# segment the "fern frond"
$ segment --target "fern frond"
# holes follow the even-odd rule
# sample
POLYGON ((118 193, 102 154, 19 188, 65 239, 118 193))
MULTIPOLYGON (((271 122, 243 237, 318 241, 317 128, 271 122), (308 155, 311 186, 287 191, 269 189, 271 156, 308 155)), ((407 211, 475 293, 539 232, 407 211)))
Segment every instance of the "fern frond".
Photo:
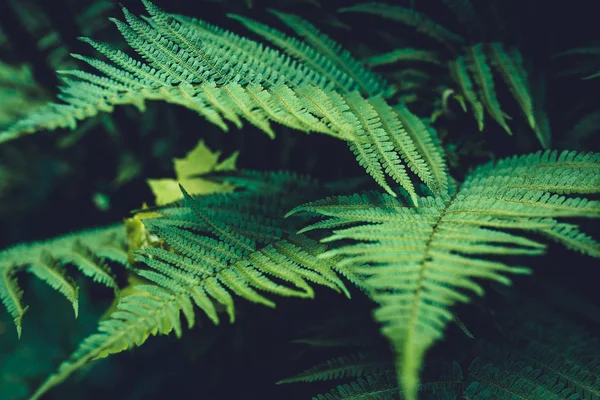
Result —
POLYGON ((318 400, 348 400, 353 399, 376 400, 398 400, 398 387, 393 373, 388 373, 383 375, 369 375, 363 378, 361 377, 354 381, 347 384, 343 384, 325 394, 320 394, 312 398, 318 400))
MULTIPOLYGON (((88 118, 101 111, 112 111, 114 104, 134 104, 143 111, 145 100, 161 100, 183 105, 197 112, 226 130, 223 118, 230 120, 237 126, 241 126, 240 116, 273 136, 268 119, 282 122, 305 131, 315 130, 327 131, 316 118, 302 110, 302 102, 295 101, 289 93, 277 93, 290 85, 294 87, 301 81, 309 84, 311 75, 301 65, 289 63, 285 56, 271 50, 261 60, 261 54, 253 52, 260 44, 247 40, 235 42, 236 48, 218 42, 210 47, 196 28, 184 25, 146 2, 157 23, 152 26, 132 15, 127 9, 123 9, 127 23, 112 19, 128 42, 148 63, 137 61, 106 44, 83 39, 118 66, 118 69, 105 63, 89 60, 91 65, 107 75, 105 80, 90 74, 78 74, 81 81, 69 81, 63 96, 67 104, 49 106, 21 121, 3 134, 6 141, 22 133, 43 129, 54 129, 58 127, 74 127, 78 119, 88 118), (288 113, 290 108, 296 113, 291 119, 278 115, 288 113), (265 87, 274 87, 270 96, 264 93, 265 87), (296 122, 295 116, 303 116, 307 117, 296 122), (104 85, 90 85, 90 80, 104 85), (245 52, 240 46, 250 47, 245 52), (233 58, 238 62, 234 63, 227 62, 233 58), (122 89, 126 81, 128 90, 122 89), (291 101, 292 107, 286 104, 291 101)), ((321 79, 313 73, 312 85, 321 84, 321 79)), ((301 95, 304 100, 311 104, 311 97, 301 95)), ((312 108, 320 109, 319 105, 312 104, 312 108)))
POLYGON ((506 122, 507 117, 502 110, 496 91, 492 67, 497 70, 518 104, 525 117, 530 128, 535 132, 542 147, 547 148, 550 144, 547 126, 538 126, 538 122, 544 125, 548 124, 540 119, 545 118, 541 105, 543 103, 541 93, 534 93, 520 50, 513 48, 508 48, 500 43, 495 42, 484 44, 478 44, 467 49, 466 56, 458 56, 450 65, 451 75, 473 110, 478 124, 479 130, 483 130, 484 107, 506 132, 512 134, 506 122), (475 89, 473 79, 477 85, 475 89), (488 64, 488 55, 491 62, 488 64))
POLYGON ((591 152, 563 151, 541 151, 531 154, 511 157, 479 166, 466 181, 483 182, 488 179, 506 179, 509 184, 508 189, 524 189, 529 188, 561 194, 575 193, 588 194, 597 193, 600 189, 600 154, 591 152))
POLYGON ((393 363, 389 363, 390 359, 380 354, 372 353, 359 352, 345 356, 332 359, 308 369, 290 378, 279 381, 278 384, 288 383, 324 381, 345 378, 384 374, 387 371, 393 371, 393 363))
POLYGON ((459 88, 467 101, 470 105, 474 113, 478 125, 478 129, 482 132, 484 125, 484 108, 475 90, 474 85, 466 65, 466 61, 464 56, 460 56, 450 63, 450 70, 454 80, 458 84, 459 88))
POLYGON ((445 28, 425 15, 409 8, 378 3, 365 3, 340 9, 339 12, 361 12, 374 14, 401 22, 406 25, 414 27, 419 31, 443 44, 450 49, 455 49, 463 44, 464 40, 461 36, 454 33, 445 28))
MULTIPOLYGON (((300 199, 311 197, 323 190, 323 185, 300 185, 301 190, 288 193, 246 190, 231 193, 192 197, 183 190, 185 200, 181 203, 155 208, 163 216, 142 219, 147 228, 162 241, 160 247, 146 247, 133 252, 138 263, 134 272, 145 279, 146 284, 136 286, 134 294, 122 298, 110 318, 100 323, 99 332, 87 338, 69 359, 60 366, 57 372, 46 380, 33 397, 37 398, 89 362, 143 344, 149 336, 174 332, 179 337, 183 331, 181 313, 191 328, 195 322, 194 308, 198 307, 215 325, 220 322, 219 309, 224 308, 231 323, 235 320, 234 296, 271 307, 276 306, 267 294, 290 297, 313 298, 313 285, 323 285, 350 296, 341 277, 346 277, 351 281, 359 281, 357 275, 332 260, 320 260, 317 256, 327 250, 325 246, 307 237, 295 234, 299 221, 283 220, 279 217, 300 199)), ((273 174, 271 179, 292 181, 292 174, 273 174)))
MULTIPOLYGON (((515 49, 506 50, 502 44, 495 42, 488 45, 494 67, 499 70, 509 89, 519 104, 531 128, 535 129, 536 123, 534 114, 533 103, 531 96, 527 74, 524 66, 522 57, 519 51, 515 49)), ((547 144, 543 144, 545 148, 547 144)))
MULTIPOLYGON (((317 337, 307 340, 293 341, 319 347, 324 346, 360 347, 361 351, 346 354, 340 357, 318 364, 291 378, 285 379, 277 383, 308 382, 314 382, 324 380, 346 380, 350 378, 360 378, 346 385, 340 385, 321 398, 327 398, 338 395, 342 398, 389 398, 398 399, 402 398, 399 392, 398 382, 393 379, 394 370, 393 359, 390 349, 381 342, 381 338, 375 331, 371 331, 369 325, 365 319, 366 315, 353 312, 342 314, 329 320, 324 324, 319 324, 309 329, 319 332, 317 337), (357 389, 366 381, 373 380, 380 380, 382 377, 390 384, 383 393, 374 387, 356 392, 355 397, 350 390, 357 389)), ((442 360, 437 360, 427 365, 423 380, 419 386, 420 398, 429 399, 457 399, 464 386, 462 370, 459 364, 455 362, 449 363, 442 360)))
POLYGON ((14 320, 19 336, 21 335, 21 322, 27 307, 22 304, 22 292, 15 275, 19 270, 26 270, 45 282, 64 296, 73 306, 76 316, 78 307, 78 289, 73 280, 66 273, 64 265, 73 264, 85 275, 93 280, 113 289, 117 292, 119 288, 114 276, 105 262, 107 258, 126 265, 126 249, 124 251, 125 231, 121 224, 104 228, 92 229, 45 241, 17 245, 7 249, 0 251, 0 298, 14 320))
POLYGON ((443 328, 454 318, 449 309, 454 303, 470 301, 469 292, 482 296, 484 288, 473 279, 483 278, 505 284, 511 284, 506 274, 530 274, 529 268, 508 266, 505 262, 488 259, 498 255, 539 255, 545 250, 545 244, 525 237, 524 233, 560 236, 556 232, 563 232, 563 243, 570 242, 568 247, 586 248, 589 255, 599 256, 600 244, 575 231, 565 232, 556 218, 567 217, 600 218, 600 202, 579 197, 567 197, 557 194, 599 193, 600 185, 596 184, 600 171, 600 155, 570 152, 546 152, 503 160, 483 166, 468 176, 455 195, 435 198, 419 198, 419 208, 406 207, 401 201, 384 194, 372 194, 334 197, 296 207, 290 214, 302 211, 327 217, 327 225, 336 227, 326 241, 353 240, 357 243, 330 249, 322 257, 343 257, 341 264, 366 276, 365 286, 371 288, 374 300, 380 304, 374 318, 383 324, 382 331, 391 341, 397 352, 398 378, 407 399, 416 399, 418 376, 423 357, 428 348, 443 337, 443 328), (581 180, 555 179, 552 175, 565 171, 580 171, 581 180))
POLYGON ((501 108, 496 92, 493 75, 484 50, 483 44, 478 44, 468 48, 467 53, 468 67, 476 83, 484 106, 495 121, 508 133, 512 135, 512 132, 506 123, 505 115, 501 108))
MULTIPOLYGON (((358 399, 370 399, 374 400, 383 399, 398 400, 404 398, 400 395, 398 383, 395 379, 393 370, 389 370, 376 374, 369 374, 347 384, 340 385, 323 395, 319 395, 312 399, 325 400, 358 399)), ((430 373, 431 378, 419 385, 419 393, 422 399, 450 400, 458 400, 463 384, 463 373, 457 362, 450 363, 442 363, 434 373, 430 373)))
POLYGON ((30 265, 26 270, 41 280, 60 293, 72 304, 76 318, 78 315, 78 293, 79 289, 73 279, 66 274, 66 269, 60 261, 53 257, 51 253, 47 250, 44 250, 40 255, 39 261, 30 265))
POLYGON ((273 40, 297 60, 276 50, 197 20, 168 14, 146 0, 142 0, 151 17, 143 20, 123 8, 125 22, 111 18, 127 42, 145 61, 137 60, 107 44, 88 39, 82 39, 106 57, 112 64, 77 55, 104 75, 68 70, 62 73, 77 79, 67 78, 59 96, 65 103, 48 105, 18 122, 0 135, 0 143, 37 130, 76 126, 78 121, 95 116, 100 112, 111 112, 116 105, 133 104, 143 112, 146 100, 161 100, 190 108, 224 130, 228 129, 228 122, 240 128, 244 119, 273 138, 272 121, 305 132, 320 132, 347 141, 362 165, 388 193, 395 195, 386 181, 388 176, 414 194, 413 183, 406 173, 401 158, 435 193, 444 191, 441 160, 419 152, 429 150, 423 146, 411 144, 411 140, 426 143, 429 139, 398 134, 399 124, 382 98, 389 91, 385 82, 366 69, 346 51, 307 22, 294 15, 275 13, 308 42, 302 45, 276 32, 244 19, 238 18, 251 28, 273 40), (434 179, 428 179, 428 169, 433 170, 434 179))
POLYGON ((546 116, 539 105, 544 97, 542 93, 535 93, 532 89, 521 52, 515 48, 507 49, 500 43, 490 43, 488 46, 494 67, 499 71, 509 90, 513 95, 520 107, 527 120, 530 127, 535 132, 538 139, 543 148, 548 148, 550 144, 549 130, 547 126, 547 121, 540 120, 546 116))
POLYGON ((19 285, 15 276, 16 270, 17 269, 5 267, 1 268, 2 276, 0 280, 0 299, 13 318, 17 331, 18 336, 20 337, 22 332, 22 319, 28 307, 27 306, 23 306, 22 301, 23 292, 19 285))

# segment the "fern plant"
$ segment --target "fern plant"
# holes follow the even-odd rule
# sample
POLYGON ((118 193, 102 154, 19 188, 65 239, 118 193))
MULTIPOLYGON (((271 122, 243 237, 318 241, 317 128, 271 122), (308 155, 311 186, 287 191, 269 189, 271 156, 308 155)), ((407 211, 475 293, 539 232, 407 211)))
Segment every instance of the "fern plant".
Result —
MULTIPOLYGON (((34 132, 76 126, 81 121, 128 103, 144 112, 146 100, 160 100, 189 108, 225 131, 231 125, 241 128, 243 119, 274 138, 272 122, 296 130, 321 133, 345 141, 373 182, 369 191, 359 192, 355 182, 340 180, 325 185, 316 179, 287 172, 216 172, 209 178, 226 185, 227 193, 191 195, 181 185, 182 201, 141 209, 125 223, 30 245, 18 245, 0 253, 0 296, 20 331, 25 308, 15 275, 22 269, 31 272, 64 295, 77 310, 77 288, 64 271, 65 264, 74 263, 84 274, 114 289, 116 302, 95 332, 39 386, 31 398, 36 400, 90 362, 143 345, 150 336, 174 332, 179 337, 201 317, 217 324, 225 317, 232 322, 236 319, 235 296, 273 308, 276 297, 314 298, 316 286, 325 286, 349 297, 354 285, 378 305, 373 316, 394 350, 394 371, 368 377, 321 398, 330 399, 372 395, 372 390, 382 390, 391 398, 417 400, 425 354, 442 339, 448 322, 457 320, 453 307, 485 292, 483 280, 508 285, 511 274, 530 275, 530 267, 510 264, 504 257, 544 255, 549 240, 586 255, 600 258, 600 244, 579 227, 576 218, 599 218, 600 204, 593 196, 600 192, 600 154, 591 152, 549 151, 497 160, 477 167, 463 178, 450 176, 437 130, 395 100, 392 87, 310 23, 293 14, 274 14, 303 40, 243 16, 230 16, 280 49, 238 35, 198 19, 166 13, 147 0, 142 0, 149 16, 140 18, 123 7, 124 21, 111 19, 140 61, 106 43, 82 38, 109 61, 74 55, 98 71, 64 70, 59 103, 52 103, 22 119, 0 134, 0 143, 34 132), (127 286, 108 271, 107 260, 119 271, 133 283, 127 286)), ((483 106, 502 125, 505 118, 497 100, 483 44, 466 48, 471 64, 456 69, 464 96, 478 112, 481 129, 483 106)), ((538 119, 519 54, 495 44, 486 44, 517 98, 532 128, 537 129, 538 119)), ((426 32, 451 47, 462 41, 422 15, 400 9, 400 15, 422 24, 426 32)), ((502 378, 483 360, 467 371, 480 380, 502 378)), ((488 398, 494 394, 482 383, 468 392, 476 398, 488 398)), ((460 379, 452 363, 448 375, 460 379)), ((452 399, 452 391, 438 396, 452 399)), ((518 367, 510 373, 528 372, 518 367)))

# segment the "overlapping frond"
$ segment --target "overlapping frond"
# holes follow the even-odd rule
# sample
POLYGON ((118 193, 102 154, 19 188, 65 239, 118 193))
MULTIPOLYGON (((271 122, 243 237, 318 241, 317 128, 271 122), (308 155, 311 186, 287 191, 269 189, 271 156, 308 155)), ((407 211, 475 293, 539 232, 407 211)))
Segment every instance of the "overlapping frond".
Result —
POLYGON ((352 240, 356 243, 331 249, 323 257, 344 257, 340 264, 366 276, 365 285, 371 288, 374 300, 380 304, 374 318, 383 324, 382 331, 391 341, 397 352, 398 376, 407 399, 416 399, 419 372, 425 351, 443 337, 443 329, 453 317, 449 309, 456 302, 468 302, 471 294, 483 295, 483 288, 475 279, 486 279, 510 285, 508 274, 530 274, 530 269, 506 264, 500 257, 511 255, 540 255, 546 248, 540 240, 527 237, 526 233, 546 236, 569 247, 594 257, 600 257, 600 244, 570 223, 559 222, 562 217, 600 218, 600 202, 573 195, 600 192, 600 157, 597 153, 548 152, 516 157, 484 165, 468 176, 457 192, 450 196, 419 198, 419 208, 406 206, 399 199, 376 193, 334 197, 300 206, 290 213, 305 212, 327 217, 302 231, 318 228, 333 229, 333 233, 323 241, 330 242, 352 240))
POLYGON ((428 138, 404 136, 399 116, 412 117, 408 110, 393 112, 384 99, 391 92, 385 81, 364 67, 346 51, 307 22, 296 16, 280 13, 275 14, 305 39, 305 43, 243 17, 235 17, 251 29, 273 42, 288 54, 195 19, 167 14, 148 1, 142 0, 151 18, 140 19, 123 7, 125 21, 111 19, 127 42, 143 60, 135 59, 105 43, 86 38, 82 39, 107 58, 111 63, 79 55, 74 56, 99 71, 99 75, 77 70, 61 71, 65 84, 59 97, 64 103, 52 103, 24 118, 0 134, 0 143, 39 130, 66 127, 74 128, 80 120, 92 117, 101 112, 111 112, 116 105, 131 104, 143 111, 147 100, 161 100, 190 108, 225 131, 230 123, 239 128, 245 120, 274 138, 272 121, 300 131, 324 133, 347 141, 359 162, 388 193, 395 195, 388 182, 388 178, 406 188, 416 202, 412 179, 406 172, 409 168, 436 193, 443 193, 446 188, 438 173, 446 169, 442 158, 420 153, 423 148, 413 145, 413 141, 428 142, 428 138))
POLYGON ((23 292, 18 283, 16 276, 18 272, 23 270, 33 274, 63 295, 73 306, 76 316, 78 311, 78 288, 74 281, 66 272, 64 266, 68 264, 74 264, 83 274, 100 283, 118 292, 119 288, 114 275, 105 261, 109 259, 127 267, 127 254, 125 248, 125 230, 121 224, 102 228, 92 229, 45 241, 17 245, 4 250, 0 251, 0 297, 4 305, 13 318, 20 337, 21 332, 21 321, 27 308, 22 301, 23 292))
POLYGON ((182 335, 184 318, 190 328, 196 322, 195 307, 217 325, 221 319, 220 313, 223 309, 232 323, 235 319, 234 295, 272 308, 276 305, 267 295, 307 298, 313 298, 313 285, 321 285, 349 295, 341 276, 357 283, 358 277, 344 267, 339 267, 334 260, 322 260, 317 257, 326 250, 326 246, 296 232, 300 221, 284 220, 280 217, 300 199, 310 198, 325 190, 324 186, 314 182, 310 185, 300 180, 297 186, 293 174, 274 174, 270 179, 282 182, 287 192, 250 189, 226 194, 216 194, 192 198, 183 190, 185 198, 183 202, 154 209, 151 217, 141 219, 152 235, 160 239, 156 244, 134 251, 133 256, 138 262, 133 272, 145 279, 145 284, 135 286, 135 292, 121 299, 111 317, 100 323, 99 332, 87 338, 69 359, 39 389, 33 398, 37 398, 88 362, 143 344, 150 335, 167 334, 174 331, 178 337, 182 335))

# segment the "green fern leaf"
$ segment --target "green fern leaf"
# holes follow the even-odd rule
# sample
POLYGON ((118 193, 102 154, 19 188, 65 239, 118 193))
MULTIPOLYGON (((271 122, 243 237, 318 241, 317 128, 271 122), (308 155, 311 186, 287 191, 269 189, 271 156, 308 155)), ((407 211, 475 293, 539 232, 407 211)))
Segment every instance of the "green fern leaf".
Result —
POLYGON ((479 99, 474 87, 472 80, 466 65, 465 56, 460 56, 450 64, 451 73, 455 82, 457 82, 462 93, 469 104, 470 104, 475 116, 478 126, 479 131, 482 131, 484 127, 484 110, 483 105, 479 99))
POLYGON ((78 307, 78 289, 73 280, 65 273, 64 264, 73 263, 82 273, 93 280, 111 288, 117 292, 119 288, 114 276, 105 262, 104 258, 110 259, 127 266, 127 256, 123 246, 125 239, 125 231, 121 224, 103 228, 93 229, 41 242, 22 244, 0 251, 0 298, 14 320, 19 337, 21 333, 21 322, 27 307, 22 304, 23 291, 18 284, 15 274, 21 270, 25 270, 33 274, 63 295, 73 306, 76 316, 78 307))
MULTIPOLYGON (((158 212, 163 216, 142 219, 147 228, 162 241, 161 247, 149 247, 135 251, 133 256, 139 262, 133 271, 145 279, 145 284, 135 286, 134 294, 122 297, 111 317, 100 323, 99 332, 87 338, 69 359, 60 366, 57 372, 46 380, 32 398, 37 398, 64 380, 72 373, 89 362, 143 344, 149 336, 174 332, 179 337, 183 332, 182 313, 189 327, 195 324, 194 308, 198 307, 214 323, 219 323, 222 308, 232 323, 235 319, 234 296, 271 307, 276 306, 267 294, 290 297, 310 298, 314 296, 313 285, 325 286, 349 296, 349 292, 341 278, 345 277, 354 282, 360 279, 351 271, 336 264, 337 259, 321 260, 317 257, 326 250, 325 246, 307 237, 295 234, 300 221, 283 220, 279 217, 297 201, 322 192, 326 187, 313 181, 312 185, 305 181, 298 184, 300 190, 290 193, 245 190, 226 194, 215 194, 192 198, 183 190, 185 198, 182 203, 157 208, 154 212, 158 212)), ((293 174, 275 174, 268 179, 281 182, 289 188, 296 184, 293 174)))
POLYGON ((384 374, 387 371, 393 371, 393 364, 386 361, 390 360, 381 354, 373 353, 358 352, 345 356, 336 358, 315 366, 293 377, 279 381, 278 384, 288 383, 326 381, 345 378, 384 374))
MULTIPOLYGON (((487 259, 497 255, 539 255, 546 249, 543 244, 528 238, 517 232, 540 233, 593 256, 600 256, 600 243, 576 231, 564 231, 565 227, 557 218, 568 217, 600 218, 600 202, 579 197, 567 197, 556 194, 599 193, 598 178, 600 171, 600 155, 570 152, 546 152, 502 160, 481 167, 467 177, 455 195, 435 198, 419 198, 419 208, 406 207, 402 202, 387 195, 373 194, 335 197, 297 207, 290 214, 303 211, 328 217, 324 224, 335 229, 325 242, 353 239, 357 243, 328 250, 323 256, 343 257, 341 264, 367 277, 363 285, 372 289, 373 299, 381 305, 375 313, 375 319, 383 324, 382 331, 391 341, 397 352, 398 377, 406 398, 415 400, 418 383, 418 376, 425 351, 443 337, 443 328, 454 318, 449 309, 456 302, 469 302, 468 291, 481 296, 484 288, 472 279, 482 278, 510 285, 507 273, 528 274, 530 270, 487 259), (578 174, 579 179, 570 179, 562 170, 578 174)), ((322 228, 318 223, 311 227, 322 228)))
POLYGON ((531 128, 534 129, 536 124, 534 115, 533 102, 530 92, 527 74, 524 66, 522 57, 519 51, 515 49, 507 51, 501 43, 490 43, 488 46, 494 66, 499 70, 509 89, 519 104, 526 117, 531 128))
POLYGON ((78 288, 74 280, 67 275, 65 267, 56 259, 52 255, 48 250, 43 250, 40 256, 40 261, 33 263, 27 268, 27 271, 33 274, 38 278, 60 293, 72 304, 76 318, 78 315, 78 288))
POLYGON ((548 138, 543 135, 539 135, 541 131, 537 125, 535 108, 531 89, 521 53, 516 49, 512 49, 506 50, 501 43, 490 43, 488 46, 493 62, 494 67, 499 70, 510 91, 516 99, 528 121, 529 125, 536 133, 543 148, 549 148, 548 138))
POLYGON ((468 68, 473 76, 479 90, 480 96, 485 107, 492 117, 507 133, 512 135, 512 132, 506 123, 505 115, 501 108, 499 101, 497 97, 493 75, 484 52, 483 44, 478 44, 468 48, 467 52, 468 68))
POLYGON ((0 280, 0 299, 12 317, 16 326, 18 336, 20 337, 22 332, 22 319, 28 307, 27 306, 23 306, 22 301, 23 292, 19 285, 15 276, 16 270, 15 268, 10 268, 6 267, 1 268, 2 276, 0 280))

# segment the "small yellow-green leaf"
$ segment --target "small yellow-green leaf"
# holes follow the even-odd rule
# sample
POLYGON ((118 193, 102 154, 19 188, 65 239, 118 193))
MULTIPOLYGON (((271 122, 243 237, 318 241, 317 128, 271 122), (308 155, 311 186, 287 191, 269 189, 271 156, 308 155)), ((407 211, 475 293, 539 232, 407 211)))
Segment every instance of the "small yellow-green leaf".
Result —
POLYGON ((196 147, 189 152, 184 158, 173 160, 176 177, 175 179, 148 179, 147 182, 154 194, 157 205, 167 204, 181 199, 182 195, 179 189, 179 184, 183 185, 192 194, 206 194, 218 192, 229 192, 233 190, 233 185, 227 182, 219 183, 206 180, 201 178, 201 175, 216 171, 228 171, 235 170, 237 158, 239 153, 235 152, 230 156, 221 162, 217 161, 222 153, 212 151, 205 145, 204 141, 201 140, 196 147))

